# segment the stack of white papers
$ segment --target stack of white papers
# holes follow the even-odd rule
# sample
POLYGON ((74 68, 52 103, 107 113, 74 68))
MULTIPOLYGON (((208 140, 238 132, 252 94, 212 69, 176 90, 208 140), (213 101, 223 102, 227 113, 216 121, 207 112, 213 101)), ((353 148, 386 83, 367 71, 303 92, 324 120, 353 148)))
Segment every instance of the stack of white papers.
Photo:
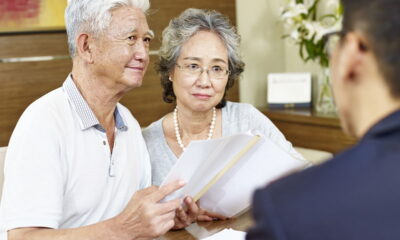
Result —
POLYGON ((247 133, 243 133, 217 139, 196 141, 192 141, 170 171, 162 185, 178 180, 182 180, 187 183, 183 188, 167 196, 164 200, 166 201, 187 196, 192 196, 196 202, 200 198, 200 207, 205 210, 219 214, 228 217, 236 216, 242 212, 250 206, 253 192, 258 188, 264 186, 272 181, 289 173, 303 168, 309 163, 294 156, 293 156, 270 139, 247 133))
POLYGON ((230 228, 229 229, 225 229, 209 237, 205 238, 202 239, 204 240, 244 240, 245 238, 246 233, 241 231, 234 230, 230 228))

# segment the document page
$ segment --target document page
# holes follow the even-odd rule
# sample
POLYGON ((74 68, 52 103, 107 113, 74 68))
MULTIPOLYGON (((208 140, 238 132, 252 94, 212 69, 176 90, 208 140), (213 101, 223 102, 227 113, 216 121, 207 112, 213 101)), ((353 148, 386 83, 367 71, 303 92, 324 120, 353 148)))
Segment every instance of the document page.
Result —
POLYGON ((240 150, 255 136, 248 134, 239 134, 232 136, 209 140, 192 141, 184 152, 174 165, 161 185, 161 186, 176 180, 183 180, 187 183, 183 188, 168 196, 164 200, 168 201, 169 200, 185 196, 190 196, 195 197, 197 193, 199 193, 203 187, 207 185, 217 173, 223 169, 232 158, 240 152, 240 150))
POLYGON ((211 236, 206 238, 201 238, 204 240, 244 240, 245 238, 246 233, 241 231, 239 231, 232 229, 225 229, 211 236))
POLYGON ((196 197, 203 189, 204 193, 200 199, 200 206, 204 209, 230 217, 237 215, 250 206, 252 193, 258 188, 290 172, 304 168, 308 162, 298 159, 288 153, 269 139, 256 137, 258 141, 254 141, 255 135, 244 133, 212 140, 192 141, 173 167, 162 184, 163 185, 178 179, 183 180, 187 183, 183 188, 167 196, 164 200, 170 200, 187 196, 196 197), (240 156, 238 161, 230 168, 230 164, 240 156), (248 151, 242 151, 250 147, 248 151), (252 141, 254 144, 249 145, 252 141))
POLYGON ((251 203, 252 195, 256 189, 264 186, 276 179, 295 171, 302 169, 309 163, 301 159, 298 159, 285 151, 279 146, 270 140, 263 138, 261 141, 244 155, 239 162, 226 172, 222 178, 210 188, 208 192, 200 198, 200 207, 220 214, 229 217, 235 216, 249 207, 251 203))

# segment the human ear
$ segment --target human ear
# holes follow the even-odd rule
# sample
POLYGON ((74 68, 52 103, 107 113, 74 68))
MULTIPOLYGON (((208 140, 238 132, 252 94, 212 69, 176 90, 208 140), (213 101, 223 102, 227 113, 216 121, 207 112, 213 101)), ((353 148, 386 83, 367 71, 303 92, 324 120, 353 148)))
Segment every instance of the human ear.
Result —
POLYGON ((79 35, 77 39, 77 54, 85 61, 89 63, 93 63, 94 62, 93 60, 90 37, 88 34, 84 33, 83 33, 79 35))
POLYGON ((345 80, 350 81, 355 83, 362 80, 359 76, 365 74, 365 71, 367 71, 365 61, 366 57, 364 45, 364 38, 359 34, 354 32, 350 32, 344 37, 341 48, 340 52, 339 63, 340 67, 339 70, 340 78, 345 80))

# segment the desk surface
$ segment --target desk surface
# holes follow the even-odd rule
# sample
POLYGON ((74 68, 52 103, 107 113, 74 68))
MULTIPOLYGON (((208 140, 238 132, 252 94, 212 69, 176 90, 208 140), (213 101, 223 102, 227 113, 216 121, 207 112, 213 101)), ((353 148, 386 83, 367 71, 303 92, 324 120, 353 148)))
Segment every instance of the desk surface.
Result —
POLYGON ((157 240, 193 240, 207 237, 212 235, 226 228, 231 228, 236 230, 245 231, 252 225, 252 220, 250 211, 248 211, 243 214, 237 218, 232 219, 223 221, 203 222, 195 223, 191 225, 185 229, 176 231, 171 231, 166 234, 157 240))

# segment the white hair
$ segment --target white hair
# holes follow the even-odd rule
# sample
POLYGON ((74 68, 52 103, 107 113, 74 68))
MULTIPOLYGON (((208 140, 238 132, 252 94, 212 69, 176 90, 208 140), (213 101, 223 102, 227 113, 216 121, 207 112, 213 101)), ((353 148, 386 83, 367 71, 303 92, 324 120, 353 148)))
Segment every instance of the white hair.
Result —
POLYGON ((68 0, 68 5, 65 11, 65 20, 68 39, 68 45, 70 54, 73 59, 76 53, 76 38, 79 32, 84 31, 98 35, 104 31, 110 24, 111 20, 111 11, 117 8, 125 6, 133 7, 141 9, 145 13, 149 9, 150 5, 149 0, 68 0))

